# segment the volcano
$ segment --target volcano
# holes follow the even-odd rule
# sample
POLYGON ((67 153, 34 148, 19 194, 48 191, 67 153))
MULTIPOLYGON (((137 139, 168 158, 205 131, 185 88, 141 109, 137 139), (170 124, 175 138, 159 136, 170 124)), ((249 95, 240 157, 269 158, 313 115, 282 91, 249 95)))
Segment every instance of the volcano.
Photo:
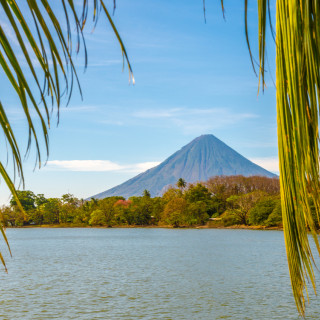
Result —
POLYGON ((219 176, 223 175, 228 176, 232 175, 255 176, 276 177, 276 175, 255 164, 238 153, 213 135, 202 135, 183 147, 157 166, 150 169, 136 176, 117 186, 93 196, 93 198, 100 199, 112 196, 122 196, 126 198, 133 196, 141 196, 145 188, 149 191, 152 197, 161 195, 170 185, 175 185, 179 178, 183 178, 186 182, 191 183, 199 181, 205 181, 214 176, 219 176))

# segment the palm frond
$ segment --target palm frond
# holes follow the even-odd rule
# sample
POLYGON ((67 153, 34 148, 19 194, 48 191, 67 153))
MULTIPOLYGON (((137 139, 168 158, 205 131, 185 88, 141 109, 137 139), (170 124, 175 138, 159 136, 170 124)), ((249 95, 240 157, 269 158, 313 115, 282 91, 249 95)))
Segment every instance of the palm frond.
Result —
MULTIPOLYGON (((308 199, 312 197, 318 216, 320 207, 319 156, 319 136, 318 119, 319 115, 320 55, 320 3, 315 0, 277 0, 276 5, 276 72, 278 143, 280 167, 280 179, 283 221, 285 242, 293 295, 299 312, 303 316, 305 312, 305 293, 308 298, 307 281, 309 279, 315 292, 316 288, 313 266, 314 261, 308 238, 308 230, 310 230, 318 252, 320 254, 320 248, 314 222, 312 218, 310 203, 308 199)), ((259 85, 261 80, 264 86, 264 68, 267 16, 271 17, 269 0, 258 0, 259 40, 259 85)), ((248 41, 250 56, 253 62, 249 41, 248 41)), ((247 12, 247 1, 245 1, 245 12, 247 12)))
MULTIPOLYGON (((65 19, 58 18, 53 8, 47 0, 26 0, 22 11, 16 0, 0 0, 0 11, 10 27, 15 37, 15 42, 7 33, 0 21, 0 66, 18 98, 28 125, 29 133, 26 155, 27 155, 33 142, 36 148, 36 162, 41 168, 42 162, 42 154, 39 139, 44 139, 47 158, 49 153, 49 144, 48 129, 50 125, 50 107, 56 106, 59 114, 62 96, 67 96, 68 103, 72 95, 74 83, 76 83, 82 96, 81 89, 73 59, 73 30, 76 29, 76 54, 80 51, 81 45, 84 51, 85 67, 87 66, 87 55, 85 41, 83 32, 88 20, 88 14, 92 11, 92 20, 96 24, 100 11, 104 13, 120 45, 123 58, 127 63, 129 71, 129 81, 134 82, 132 70, 125 47, 103 0, 83 0, 81 11, 74 0, 61 0, 57 3, 61 5, 65 19), (35 121, 40 121, 41 125, 41 131, 36 130, 35 121), (39 65, 40 72, 35 70, 34 63, 39 65), (36 120, 30 114, 36 113, 36 120), (89 1, 94 9, 90 10, 89 1), (30 27, 30 18, 34 25, 30 27)), ((20 149, 7 116, 6 107, 1 102, 2 98, 0 95, 0 125, 12 154, 14 173, 18 173, 24 185, 23 169, 20 149)), ((15 198, 20 209, 24 211, 18 199, 14 184, 4 165, 0 161, 0 174, 15 198)), ((0 231, 5 236, 2 225, 0 223, 0 231)), ((1 253, 0 260, 5 264, 1 253)))

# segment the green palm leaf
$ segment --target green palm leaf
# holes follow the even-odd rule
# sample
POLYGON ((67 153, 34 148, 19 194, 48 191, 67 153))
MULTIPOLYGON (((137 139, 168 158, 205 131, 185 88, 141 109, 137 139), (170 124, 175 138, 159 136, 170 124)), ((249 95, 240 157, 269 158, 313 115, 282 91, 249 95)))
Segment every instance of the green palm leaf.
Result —
MULTIPOLYGON (((319 177, 319 131, 318 124, 319 110, 320 32, 320 2, 315 0, 277 0, 276 5, 276 72, 278 143, 280 167, 280 180, 284 233, 289 269, 293 293, 298 310, 303 316, 305 311, 305 293, 308 297, 307 278, 316 292, 315 280, 313 268, 314 261, 308 238, 308 230, 310 230, 318 252, 320 253, 320 249, 315 226, 312 218, 309 197, 313 198, 318 216, 320 205, 319 192, 320 188, 319 177)), ((259 84, 264 85, 265 52, 267 16, 272 16, 266 11, 270 10, 269 0, 258 0, 259 42, 259 84)), ((247 29, 246 30, 247 38, 251 60, 254 65, 249 43, 247 29)), ((247 1, 245 1, 245 12, 247 12, 247 1)))
MULTIPOLYGON (((23 12, 15 0, 0 0, 0 9, 11 28, 16 39, 14 46, 8 37, 0 21, 0 66, 20 101, 20 105, 26 118, 29 129, 29 134, 26 155, 29 151, 32 142, 36 145, 37 162, 40 168, 42 164, 42 156, 39 139, 44 139, 46 147, 46 157, 49 151, 48 132, 50 125, 50 111, 49 102, 59 110, 62 96, 66 95, 69 101, 72 93, 75 81, 81 93, 81 89, 72 57, 73 43, 72 30, 76 29, 76 53, 83 47, 85 58, 85 67, 87 63, 87 55, 83 31, 87 21, 89 9, 89 0, 83 0, 81 13, 77 13, 77 9, 73 0, 60 0, 64 15, 67 28, 63 29, 53 9, 47 0, 25 0, 23 12), (18 58, 17 52, 22 54, 27 66, 22 68, 21 57, 18 58), (38 62, 41 72, 35 72, 34 61, 38 62), (41 130, 37 131, 34 122, 40 120, 41 130), (31 115, 32 111, 36 113, 38 119, 34 121, 31 115), (28 21, 33 18, 33 28, 28 21), (30 85, 30 76, 33 81, 35 85, 30 85)), ((0 96, 0 124, 12 156, 14 171, 24 184, 22 161, 18 144, 7 116, 6 109, 1 102, 0 96)), ((93 22, 97 22, 99 12, 104 13, 120 45, 124 63, 126 60, 129 71, 129 81, 134 81, 132 70, 125 47, 103 0, 92 0, 93 10, 92 14, 93 22)), ((0 161, 0 174, 15 198, 19 208, 23 212, 14 184, 4 165, 0 161)), ((10 250, 2 225, 0 223, 0 230, 10 250)), ((5 267, 3 256, 0 252, 0 259, 5 267)))

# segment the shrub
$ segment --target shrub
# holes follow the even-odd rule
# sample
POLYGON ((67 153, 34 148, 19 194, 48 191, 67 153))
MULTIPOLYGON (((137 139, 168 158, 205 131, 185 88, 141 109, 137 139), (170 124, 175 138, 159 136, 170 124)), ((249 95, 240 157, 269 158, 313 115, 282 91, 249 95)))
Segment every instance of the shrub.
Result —
POLYGON ((252 225, 259 225, 263 224, 265 220, 267 220, 269 216, 273 211, 276 206, 277 202, 277 200, 273 198, 269 197, 263 199, 256 204, 250 211, 249 216, 249 223, 252 225))
POLYGON ((226 211, 222 216, 222 220, 224 227, 226 227, 234 225, 240 224, 240 222, 239 217, 232 212, 230 211, 226 211))
POLYGON ((186 209, 187 205, 186 201, 182 198, 175 198, 168 202, 165 207, 164 210, 163 216, 165 223, 169 224, 175 227, 178 227, 185 224, 186 222, 186 209))
POLYGON ((91 218, 89 222, 90 225, 105 225, 107 221, 103 211, 98 209, 96 210, 94 210, 91 214, 91 218))
POLYGON ((186 219, 186 223, 191 226, 192 225, 203 224, 207 222, 209 218, 209 216, 207 212, 207 206, 205 202, 201 201, 197 201, 197 202, 189 204, 188 207, 188 213, 186 219))
POLYGON ((281 207, 281 203, 280 198, 276 203, 275 207, 272 212, 269 216, 268 218, 264 223, 265 225, 269 227, 274 226, 278 226, 282 224, 282 216, 281 207))

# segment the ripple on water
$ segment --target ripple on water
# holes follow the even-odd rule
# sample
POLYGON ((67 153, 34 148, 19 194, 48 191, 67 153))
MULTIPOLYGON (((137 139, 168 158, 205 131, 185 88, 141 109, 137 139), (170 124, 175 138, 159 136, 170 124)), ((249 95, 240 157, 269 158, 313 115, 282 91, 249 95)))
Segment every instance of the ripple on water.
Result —
MULTIPOLYGON (((287 268, 282 233, 245 230, 181 230, 159 229, 112 229, 9 229, 8 235, 14 256, 12 260, 7 258, 9 274, 0 274, 2 286, 0 305, 0 319, 20 320, 73 319, 81 320, 96 319, 235 319, 299 319, 293 302, 287 268)), ((313 296, 306 319, 319 319, 320 315, 317 306, 317 302, 313 296)))

